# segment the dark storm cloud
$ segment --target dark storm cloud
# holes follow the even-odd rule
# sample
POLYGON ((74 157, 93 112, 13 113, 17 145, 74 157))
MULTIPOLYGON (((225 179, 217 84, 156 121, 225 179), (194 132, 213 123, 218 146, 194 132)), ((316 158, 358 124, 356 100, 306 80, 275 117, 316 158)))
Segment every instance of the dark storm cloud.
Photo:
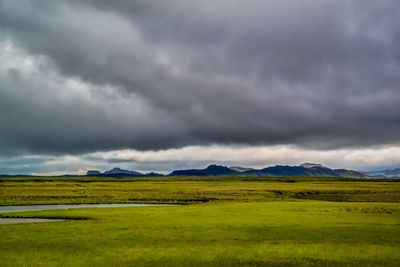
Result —
POLYGON ((0 133, 0 144, 4 151, 65 152, 69 153, 123 148, 156 149, 198 144, 292 144, 316 147, 336 147, 365 145, 398 144, 400 139, 400 23, 396 15, 400 5, 398 1, 341 0, 331 1, 124 1, 4 1, 0 2, 0 32, 3 42, 8 42, 41 62, 35 71, 25 71, 23 66, 2 69, 0 84, 0 121, 4 129, 0 133), (70 79, 79 80, 91 94, 84 98, 65 81, 70 79), (49 77, 60 82, 48 82, 49 77))

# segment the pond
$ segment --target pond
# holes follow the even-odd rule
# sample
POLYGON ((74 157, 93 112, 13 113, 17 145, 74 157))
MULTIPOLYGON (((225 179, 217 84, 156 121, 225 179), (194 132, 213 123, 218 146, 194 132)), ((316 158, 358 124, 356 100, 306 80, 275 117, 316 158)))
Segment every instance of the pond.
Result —
POLYGON ((3 224, 13 224, 28 223, 49 222, 64 221, 64 219, 54 219, 36 218, 0 218, 0 225, 3 224))
MULTIPOLYGON (((20 212, 25 211, 31 211, 52 210, 65 209, 88 208, 100 208, 123 207, 135 207, 158 206, 177 206, 170 204, 67 204, 65 205, 35 205, 13 206, 0 206, 0 213, 20 212)), ((56 219, 34 218, 0 218, 0 224, 9 224, 30 223, 49 222, 66 221, 63 219, 56 219)))
POLYGON ((52 210, 62 209, 66 209, 87 208, 100 208, 123 207, 132 207, 159 206, 175 206, 177 205, 169 204, 138 204, 134 203, 136 204, 76 204, 54 205, 33 205, 11 206, 0 206, 0 213, 1 213, 28 211, 52 210))

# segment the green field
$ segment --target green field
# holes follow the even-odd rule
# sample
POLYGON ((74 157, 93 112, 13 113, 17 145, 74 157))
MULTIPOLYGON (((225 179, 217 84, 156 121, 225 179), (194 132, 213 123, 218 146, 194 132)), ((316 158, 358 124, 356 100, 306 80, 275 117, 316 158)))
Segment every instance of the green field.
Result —
POLYGON ((400 182, 393 180, 382 180, 378 181, 355 179, 309 178, 180 177, 162 178, 132 178, 128 179, 92 178, 0 178, 0 205, 87 203, 181 203, 186 205, 163 207, 135 207, 41 211, 6 214, 2 216, 13 216, 81 219, 57 222, 11 225, 0 225, 0 266, 7 266, 243 266, 400 266, 400 182))

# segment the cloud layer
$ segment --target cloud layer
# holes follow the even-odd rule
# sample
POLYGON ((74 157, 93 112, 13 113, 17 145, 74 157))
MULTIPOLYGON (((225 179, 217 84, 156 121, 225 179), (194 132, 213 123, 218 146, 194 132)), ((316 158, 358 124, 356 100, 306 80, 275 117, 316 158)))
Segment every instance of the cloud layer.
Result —
POLYGON ((399 1, 345 0, 315 1, 311 0, 271 1, 130 1, 126 0, 108 1, 22 1, 0 0, 0 155, 41 154, 78 154, 121 149, 156 150, 197 145, 293 145, 309 149, 349 149, 353 147, 384 145, 400 145, 400 23, 398 19, 399 1))
POLYGON ((146 172, 154 171, 166 174, 176 169, 202 168, 215 163, 230 166, 240 166, 260 168, 276 165, 299 165, 307 161, 320 163, 331 168, 345 168, 361 170, 400 168, 399 153, 400 155, 400 146, 394 147, 378 147, 358 149, 335 149, 327 151, 316 150, 284 145, 251 147, 247 146, 228 146, 214 145, 212 146, 187 146, 183 148, 161 150, 157 151, 140 151, 128 149, 103 152, 97 152, 80 155, 62 155, 58 156, 32 155, 19 156, 2 159, 0 157, 0 174, 44 174, 48 175, 73 174, 85 174, 87 170, 94 169, 104 171, 115 167, 146 172))

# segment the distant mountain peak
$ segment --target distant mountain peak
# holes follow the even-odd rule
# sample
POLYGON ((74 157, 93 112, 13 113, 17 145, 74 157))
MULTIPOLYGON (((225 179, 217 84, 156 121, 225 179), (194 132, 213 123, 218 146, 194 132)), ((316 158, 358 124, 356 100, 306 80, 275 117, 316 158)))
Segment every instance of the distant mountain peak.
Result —
POLYGON ((323 164, 312 163, 304 163, 300 165, 300 167, 307 168, 312 168, 314 167, 327 168, 322 165, 323 164))
POLYGON ((388 177, 399 178, 400 176, 400 168, 398 168, 394 169, 385 171, 384 175, 388 177))
POLYGON ((225 166, 218 165, 214 164, 210 164, 207 168, 203 169, 198 169, 180 170, 176 170, 171 173, 170 172, 170 176, 216 176, 233 175, 237 174, 237 172, 225 166))
POLYGON ((233 166, 228 168, 230 169, 237 172, 244 172, 254 170, 253 168, 242 167, 238 166, 233 166))
POLYGON ((108 171, 106 171, 102 173, 100 171, 94 170, 89 170, 86 175, 89 176, 108 177, 157 177, 164 176, 163 174, 152 172, 144 174, 140 172, 125 170, 118 167, 116 167, 108 171))
POLYGON ((91 176, 97 175, 101 174, 101 172, 97 170, 88 170, 86 175, 91 176))
POLYGON ((228 167, 224 166, 215 164, 210 164, 206 169, 206 170, 219 169, 224 169, 228 167))
POLYGON ((105 171, 104 174, 128 174, 143 175, 140 173, 135 171, 125 170, 117 167, 115 168, 114 168, 108 171, 105 171))

